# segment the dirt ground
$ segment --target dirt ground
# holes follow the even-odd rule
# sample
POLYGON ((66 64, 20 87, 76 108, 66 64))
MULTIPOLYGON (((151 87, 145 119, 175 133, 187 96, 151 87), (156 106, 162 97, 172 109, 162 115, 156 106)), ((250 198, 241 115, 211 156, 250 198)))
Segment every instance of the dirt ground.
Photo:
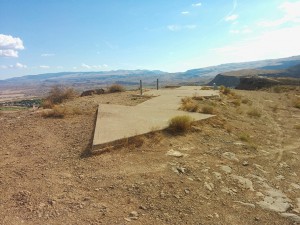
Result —
POLYGON ((300 109, 294 107, 293 102, 300 94, 299 89, 280 93, 273 93, 265 91, 235 91, 235 96, 222 95, 221 99, 209 100, 199 100, 199 104, 212 106, 217 116, 211 119, 194 123, 192 130, 188 134, 174 136, 165 131, 147 135, 129 144, 98 155, 89 155, 89 151, 92 137, 96 106, 100 103, 135 105, 147 99, 132 96, 135 92, 128 92, 78 98, 68 102, 64 105, 81 107, 82 111, 79 115, 68 115, 63 119, 43 118, 38 111, 2 112, 0 118, 0 224, 7 225, 18 224, 119 224, 227 224, 297 224, 300 214, 300 109), (172 157, 174 150, 178 155, 172 157))

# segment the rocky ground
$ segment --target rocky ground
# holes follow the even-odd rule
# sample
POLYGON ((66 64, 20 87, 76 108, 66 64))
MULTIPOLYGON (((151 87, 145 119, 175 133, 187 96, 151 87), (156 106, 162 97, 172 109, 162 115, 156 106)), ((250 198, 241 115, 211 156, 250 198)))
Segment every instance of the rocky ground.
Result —
POLYGON ((43 118, 39 112, 27 111, 0 113, 0 224, 162 224, 300 224, 300 128, 300 111, 293 103, 300 95, 299 89, 279 93, 252 91, 235 91, 236 95, 222 95, 220 99, 199 100, 199 104, 212 106, 217 116, 205 121, 196 122, 189 133, 175 136, 165 131, 147 135, 123 146, 99 155, 88 155, 92 136, 96 105, 100 103, 135 105, 146 99, 134 97, 135 92, 129 92, 79 98, 69 101, 64 105, 80 107, 81 112, 61 119, 43 118))

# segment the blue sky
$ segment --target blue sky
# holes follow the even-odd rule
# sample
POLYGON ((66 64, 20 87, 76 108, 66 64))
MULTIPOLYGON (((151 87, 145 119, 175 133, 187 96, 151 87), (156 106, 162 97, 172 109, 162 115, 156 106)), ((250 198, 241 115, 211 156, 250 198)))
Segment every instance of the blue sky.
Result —
POLYGON ((169 72, 177 72, 195 68, 233 62, 238 62, 300 55, 300 0, 218 0, 214 1, 210 0, 195 1, 187 0, 153 0, 149 1, 133 0, 38 0, 0 0, 0 79, 31 74, 68 71, 93 71, 127 69, 142 69, 161 70, 169 72))

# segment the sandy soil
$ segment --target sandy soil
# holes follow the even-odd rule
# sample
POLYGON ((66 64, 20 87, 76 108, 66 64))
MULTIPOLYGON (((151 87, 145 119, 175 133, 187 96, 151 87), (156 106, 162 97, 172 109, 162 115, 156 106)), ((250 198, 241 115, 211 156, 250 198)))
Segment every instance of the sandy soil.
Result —
POLYGON ((207 100, 199 101, 199 105, 213 105, 217 116, 211 119, 195 123, 191 132, 175 136, 165 132, 160 132, 140 138, 135 142, 96 156, 87 154, 92 137, 96 106, 100 103, 134 105, 146 100, 132 96, 133 92, 121 93, 79 98, 65 103, 65 105, 81 107, 83 115, 69 115, 62 119, 44 118, 38 112, 26 111, 0 114, 0 224, 188 224, 297 224, 297 219, 300 215, 300 142, 299 138, 300 110, 293 106, 293 100, 300 95, 300 91, 291 91, 282 93, 235 91, 245 100, 239 105, 233 97, 224 96, 219 100, 207 100), (247 114, 253 109, 257 109, 261 115, 253 118, 247 114), (180 157, 166 155, 170 150, 179 151, 180 157))

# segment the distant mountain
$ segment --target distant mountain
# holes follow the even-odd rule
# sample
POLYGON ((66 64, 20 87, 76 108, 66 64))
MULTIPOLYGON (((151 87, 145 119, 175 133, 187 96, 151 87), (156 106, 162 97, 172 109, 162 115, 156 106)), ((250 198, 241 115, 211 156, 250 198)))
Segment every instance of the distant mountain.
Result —
POLYGON ((21 77, 17 77, 4 80, 0 80, 0 89, 11 87, 27 86, 33 88, 37 87, 41 89, 57 84, 72 86, 78 89, 84 89, 88 87, 103 86, 113 83, 119 83, 130 86, 135 86, 139 84, 139 80, 143 80, 144 85, 155 85, 157 77, 159 79, 161 85, 176 84, 204 84, 210 81, 217 75, 223 75, 236 77, 239 74, 249 74, 253 73, 260 76, 261 74, 273 76, 277 74, 281 74, 283 70, 289 69, 288 74, 297 74, 297 69, 300 63, 300 56, 292 56, 294 57, 247 62, 224 64, 202 68, 187 70, 186 72, 170 73, 157 70, 118 70, 110 71, 88 72, 72 72, 50 73, 34 75, 29 75, 21 77), (257 70, 251 72, 252 68, 257 70), (294 68, 290 66, 297 66, 294 68), (231 72, 228 75, 227 72, 231 72))

